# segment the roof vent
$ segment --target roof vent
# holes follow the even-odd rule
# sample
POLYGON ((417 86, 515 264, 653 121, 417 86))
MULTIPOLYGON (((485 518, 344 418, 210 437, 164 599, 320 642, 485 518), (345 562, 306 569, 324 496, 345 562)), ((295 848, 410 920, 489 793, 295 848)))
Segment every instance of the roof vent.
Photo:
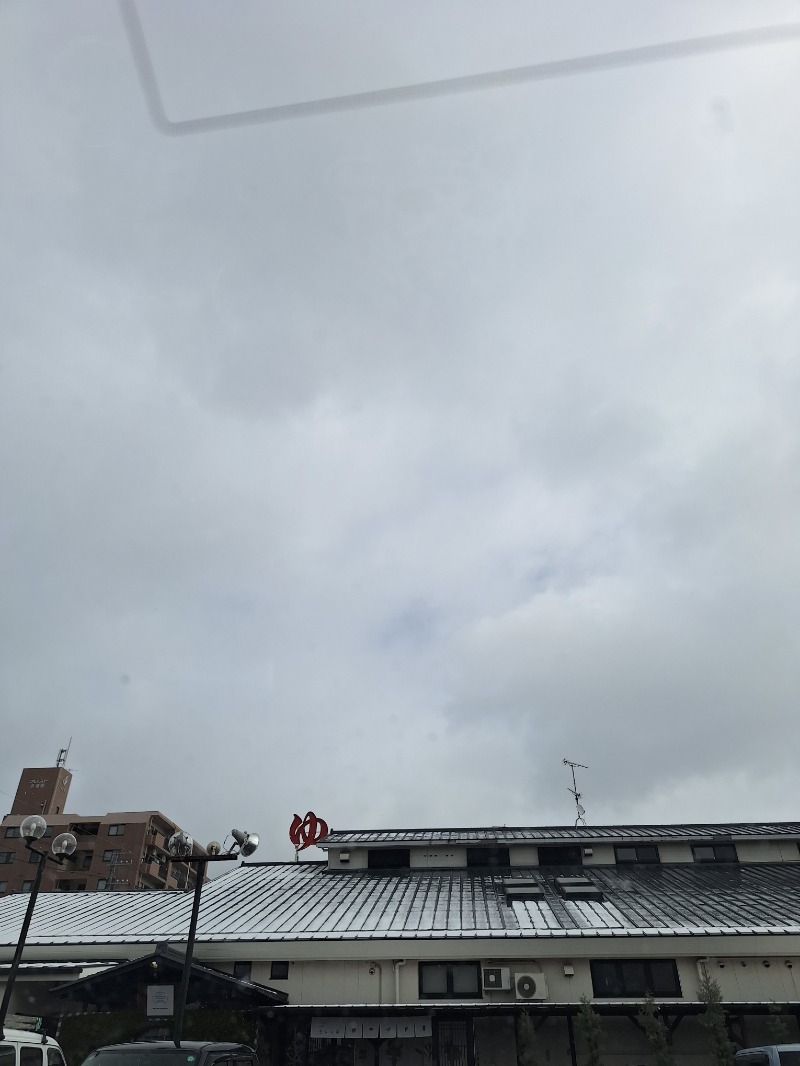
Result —
POLYGON ((602 889, 588 877, 579 877, 560 876, 555 878, 555 885, 562 897, 569 900, 589 900, 600 901, 604 899, 602 889))

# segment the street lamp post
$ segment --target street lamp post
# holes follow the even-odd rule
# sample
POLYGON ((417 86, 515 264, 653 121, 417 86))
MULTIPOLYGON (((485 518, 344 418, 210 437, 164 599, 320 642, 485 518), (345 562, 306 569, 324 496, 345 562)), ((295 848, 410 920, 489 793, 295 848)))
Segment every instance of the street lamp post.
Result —
POLYGON ((230 835, 234 842, 225 852, 217 841, 210 842, 205 851, 195 852, 193 837, 182 831, 175 833, 169 840, 167 846, 172 857, 194 865, 196 876, 192 909, 185 953, 181 983, 175 1010, 173 1039, 176 1047, 180 1047, 192 962, 202 887, 209 862, 228 861, 252 855, 258 846, 259 840, 257 835, 234 829, 230 835))
POLYGON ((65 832, 56 836, 51 845, 51 854, 34 847, 34 842, 42 838, 47 830, 47 824, 44 818, 39 815, 32 815, 25 819, 20 825, 20 834, 23 838, 27 849, 39 856, 36 872, 14 956, 8 976, 0 1009, 0 1040, 4 1039, 4 1026, 21 959, 47 860, 61 864, 74 853, 77 847, 77 841, 73 833, 65 832))

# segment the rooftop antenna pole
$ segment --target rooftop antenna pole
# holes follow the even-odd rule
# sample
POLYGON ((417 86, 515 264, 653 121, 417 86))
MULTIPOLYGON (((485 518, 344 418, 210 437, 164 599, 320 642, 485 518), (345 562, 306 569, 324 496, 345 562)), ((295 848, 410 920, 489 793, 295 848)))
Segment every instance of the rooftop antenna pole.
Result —
POLYGON ((572 775, 573 787, 567 789, 573 796, 575 800, 577 815, 575 822, 575 827, 581 824, 586 825, 585 810, 581 803, 581 794, 577 789, 576 776, 575 772, 576 768, 581 768, 588 769, 588 766, 563 758, 563 764, 571 768, 572 775))
POLYGON ((64 767, 69 754, 69 751, 71 747, 72 737, 70 737, 67 747, 59 750, 56 766, 60 768, 64 767))

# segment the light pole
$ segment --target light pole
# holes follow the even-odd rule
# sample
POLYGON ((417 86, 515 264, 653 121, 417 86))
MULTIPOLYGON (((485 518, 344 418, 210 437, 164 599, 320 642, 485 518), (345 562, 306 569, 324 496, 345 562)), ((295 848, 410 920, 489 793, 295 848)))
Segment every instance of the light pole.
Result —
POLYGON ((196 853, 193 838, 181 830, 169 838, 167 846, 170 855, 177 859, 194 865, 196 875, 193 902, 184 960, 181 984, 175 1010, 173 1038, 176 1047, 180 1047, 191 969, 202 887, 208 862, 229 861, 252 855, 258 846, 259 836, 234 829, 230 833, 234 843, 224 853, 218 841, 211 841, 205 850, 196 853))
POLYGON ((61 864, 74 853, 77 847, 77 841, 74 835, 68 832, 62 833, 55 837, 51 845, 51 854, 34 847, 34 842, 42 838, 48 828, 45 819, 39 815, 31 815, 21 823, 20 834, 24 840, 27 849, 39 856, 35 878, 32 887, 18 941, 6 984, 0 1009, 0 1040, 4 1039, 4 1026, 16 978, 47 860, 61 864))

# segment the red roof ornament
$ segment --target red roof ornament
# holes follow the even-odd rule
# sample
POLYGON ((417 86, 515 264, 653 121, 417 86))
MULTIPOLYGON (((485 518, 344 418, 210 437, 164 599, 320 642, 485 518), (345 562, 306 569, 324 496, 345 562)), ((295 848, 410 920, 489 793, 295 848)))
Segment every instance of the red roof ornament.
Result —
POLYGON ((308 811, 304 819, 295 814, 289 830, 289 837, 297 852, 316 844, 329 833, 328 824, 323 820, 318 818, 313 811, 308 811))

